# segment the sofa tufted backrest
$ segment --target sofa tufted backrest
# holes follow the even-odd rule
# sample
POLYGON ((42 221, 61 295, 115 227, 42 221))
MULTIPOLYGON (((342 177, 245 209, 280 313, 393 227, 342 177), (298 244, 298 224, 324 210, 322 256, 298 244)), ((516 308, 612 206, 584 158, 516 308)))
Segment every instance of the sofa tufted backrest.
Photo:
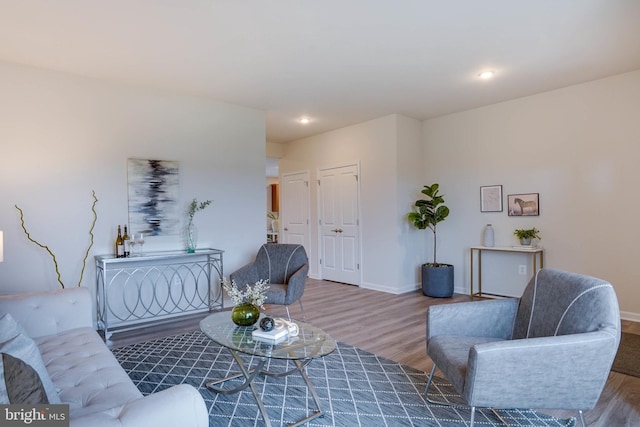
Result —
POLYGON ((260 277, 269 279, 269 283, 280 284, 287 284, 290 276, 303 266, 308 263, 307 255, 303 246, 298 244, 270 244, 263 244, 257 254, 255 263, 260 277))
POLYGON ((85 287, 77 287, 48 291, 41 291, 12 295, 0 295, 0 317, 5 313, 10 313, 19 324, 24 328, 31 338, 55 334, 68 330, 83 327, 93 327, 93 312, 90 290, 85 287))
POLYGON ((531 280, 527 286, 520 300, 514 326, 513 339, 554 336, 581 333, 607 329, 619 337, 620 331, 620 316, 616 294, 611 284, 603 280, 589 276, 553 269, 541 269, 531 280))

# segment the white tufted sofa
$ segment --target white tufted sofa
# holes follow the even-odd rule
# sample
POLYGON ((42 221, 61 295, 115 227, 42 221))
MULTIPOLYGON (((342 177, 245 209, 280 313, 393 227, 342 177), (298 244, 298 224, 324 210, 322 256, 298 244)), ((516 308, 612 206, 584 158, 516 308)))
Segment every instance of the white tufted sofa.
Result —
POLYGON ((74 427, 115 427, 176 426, 205 427, 209 425, 208 414, 203 398, 195 388, 186 384, 177 385, 165 390, 143 397, 97 333, 93 328, 91 296, 87 288, 74 288, 50 292, 40 292, 6 296, 0 296, 0 317, 9 312, 37 344, 48 372, 62 402, 69 405, 70 425, 74 427))

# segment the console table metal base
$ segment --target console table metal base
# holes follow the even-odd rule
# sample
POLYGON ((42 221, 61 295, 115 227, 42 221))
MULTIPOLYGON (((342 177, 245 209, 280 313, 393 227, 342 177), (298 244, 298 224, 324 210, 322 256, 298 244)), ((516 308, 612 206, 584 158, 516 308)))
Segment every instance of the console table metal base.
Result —
POLYGON ((261 397, 252 381, 260 374, 276 377, 284 377, 298 371, 303 378, 313 398, 317 411, 306 417, 289 425, 289 427, 297 427, 323 415, 320 405, 320 401, 316 391, 307 374, 305 368, 312 359, 301 360, 293 360, 296 368, 283 372, 273 372, 262 369, 268 358, 261 358, 256 366, 248 370, 238 352, 228 348, 234 358, 240 367, 241 372, 224 378, 210 381, 206 383, 206 387, 215 392, 223 394, 231 394, 239 392, 249 387, 253 394, 265 423, 267 427, 271 427, 271 422, 261 397), (239 386, 227 389, 214 386, 239 377, 244 377, 244 381, 239 386))

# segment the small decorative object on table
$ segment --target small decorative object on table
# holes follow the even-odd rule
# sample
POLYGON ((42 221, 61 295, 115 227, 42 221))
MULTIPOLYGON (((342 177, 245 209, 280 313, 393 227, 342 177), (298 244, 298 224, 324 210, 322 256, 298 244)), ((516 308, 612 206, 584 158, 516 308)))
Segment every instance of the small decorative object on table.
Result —
POLYGON ((275 319, 268 317, 264 317, 260 323, 260 328, 256 329, 252 332, 252 337, 257 340, 266 342, 272 344, 276 344, 287 338, 293 338, 299 335, 299 326, 294 322, 285 320, 281 318, 275 319))
POLYGON ((264 317, 260 322, 260 329, 266 332, 267 332, 271 331, 274 327, 274 319, 270 317, 264 317))
POLYGON ((535 238, 541 241, 540 232, 536 227, 529 229, 516 229, 513 234, 516 235, 520 241, 521 245, 526 246, 531 245, 531 239, 535 238))
POLYGON ((493 247, 495 244, 494 234, 494 230, 492 226, 492 224, 488 224, 485 228, 484 233, 483 245, 487 247, 493 247))
POLYGON ((187 249, 187 253, 195 253, 196 248, 197 244, 197 229, 193 221, 194 216, 196 212, 200 210, 204 210, 213 201, 207 200, 198 204, 196 197, 194 198, 189 205, 188 210, 188 214, 189 218, 187 226, 185 232, 185 236, 187 249))
POLYGON ((242 303, 235 306, 232 310, 231 316, 234 323, 239 326, 250 326, 256 323, 260 315, 260 309, 255 305, 248 303, 242 303))
POLYGON ((263 308, 266 298, 266 290, 269 288, 267 280, 260 280, 252 286, 248 284, 244 287, 244 290, 239 290, 235 282, 230 282, 226 277, 223 281, 223 288, 228 294, 235 306, 232 311, 231 316, 234 323, 240 326, 251 326, 257 322, 260 314, 260 309, 263 308))

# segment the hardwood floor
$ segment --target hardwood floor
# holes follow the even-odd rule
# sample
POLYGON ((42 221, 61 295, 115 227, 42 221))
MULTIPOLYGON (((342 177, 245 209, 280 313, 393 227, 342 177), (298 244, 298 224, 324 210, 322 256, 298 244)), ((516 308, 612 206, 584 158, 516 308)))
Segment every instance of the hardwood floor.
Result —
MULTIPOLYGON (((306 321, 323 329, 337 340, 352 345, 423 371, 429 372, 433 365, 426 353, 425 335, 426 331, 425 312, 430 305, 469 301, 469 295, 454 294, 452 298, 443 299, 426 297, 419 291, 398 295, 384 293, 332 282, 309 279, 303 298, 306 321)), ((592 427, 640 426, 640 378, 612 372, 596 408, 585 413, 586 423, 592 427)), ((197 327, 197 322, 180 324, 177 329, 170 329, 132 336, 114 342, 113 345, 125 345, 132 342, 175 333, 197 327)), ((623 331, 640 334, 640 323, 623 321, 623 331)), ((560 417, 576 416, 574 411, 545 411, 549 414, 560 417)), ((295 304, 290 307, 292 317, 300 317, 299 305, 295 304)), ((278 316, 283 310, 280 306, 266 307, 268 311, 278 316)))
MULTIPOLYGON (((420 370, 428 372, 432 369, 432 361, 427 357, 425 340, 426 328, 425 312, 428 306, 438 304, 465 301, 469 301, 468 295, 454 294, 452 299, 442 299, 426 297, 420 291, 399 295, 393 295, 325 281, 309 280, 303 299, 307 321, 324 329, 336 339, 420 370)), ((634 377, 612 372, 596 408, 585 413, 585 420, 590 427, 640 426, 640 378, 634 377)), ((623 321, 624 332, 640 333, 640 323, 623 321)), ((560 417, 568 417, 577 415, 574 411, 542 411, 560 417)))

